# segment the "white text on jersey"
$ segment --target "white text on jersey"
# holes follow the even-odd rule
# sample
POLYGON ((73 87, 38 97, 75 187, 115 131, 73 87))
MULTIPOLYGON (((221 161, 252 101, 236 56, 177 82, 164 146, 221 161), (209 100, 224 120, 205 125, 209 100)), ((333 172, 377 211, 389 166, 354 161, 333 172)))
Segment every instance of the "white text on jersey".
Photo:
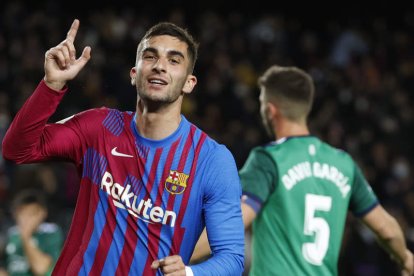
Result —
POLYGON ((335 166, 324 163, 315 162, 311 164, 311 163, 306 161, 295 165, 288 169, 286 173, 282 177, 282 181, 287 190, 289 190, 299 182, 307 178, 311 177, 315 177, 328 180, 334 183, 339 189, 343 197, 345 198, 349 192, 351 188, 348 182, 348 177, 345 177, 343 173, 336 168, 335 166))
POLYGON ((127 184, 125 187, 118 183, 114 183, 113 176, 109 172, 105 172, 105 173, 102 179, 100 188, 112 197, 114 205, 119 208, 125 209, 132 215, 140 219, 150 223, 160 223, 174 227, 177 214, 173 211, 165 210, 158 206, 153 206, 151 198, 149 198, 146 200, 142 199, 138 202, 137 196, 131 191, 131 185, 127 184))

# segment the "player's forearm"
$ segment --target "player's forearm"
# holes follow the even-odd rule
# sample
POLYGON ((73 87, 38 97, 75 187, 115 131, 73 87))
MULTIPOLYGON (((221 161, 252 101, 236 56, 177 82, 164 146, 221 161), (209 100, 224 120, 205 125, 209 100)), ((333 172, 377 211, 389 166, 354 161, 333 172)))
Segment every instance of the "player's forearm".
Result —
POLYGON ((12 123, 8 129, 2 143, 2 152, 5 159, 11 160, 17 163, 24 163, 30 161, 36 161, 39 157, 39 146, 41 142, 41 137, 45 126, 49 118, 55 111, 64 93, 51 90, 42 81, 31 96, 25 103, 15 117, 12 123))
POLYGON ((199 257, 204 257, 209 255, 210 248, 209 244, 211 243, 211 251, 213 252, 209 258, 191 267, 195 275, 242 275, 244 268, 244 231, 242 221, 239 216, 229 216, 218 224, 213 226, 207 227, 208 230, 202 233, 201 238, 203 244, 202 249, 202 255, 199 251, 199 257), (207 239, 207 231, 208 233, 208 239, 207 239))
POLYGON ((237 213, 233 215, 229 214, 220 221, 214 221, 204 230, 196 247, 198 246, 200 251, 194 253, 192 257, 192 262, 198 256, 202 262, 190 266, 191 267, 195 275, 242 275, 244 268, 244 233, 243 224, 240 216, 237 213), (211 254, 211 256, 203 261, 202 258, 211 254), (212 253, 210 253, 210 243, 211 245, 211 249, 212 253))
POLYGON ((35 275, 43 275, 48 272, 52 264, 52 260, 51 256, 48 255, 43 252, 35 245, 31 239, 31 237, 22 237, 22 243, 25 254, 31 270, 35 275))
POLYGON ((190 262, 193 263, 197 263, 206 258, 211 254, 211 251, 208 240, 206 229, 204 227, 204 229, 196 245, 192 256, 190 262))
POLYGON ((378 233, 377 237, 380 244, 392 257, 402 268, 407 256, 406 252, 407 250, 405 238, 401 229, 397 221, 393 217, 389 216, 387 220, 388 220, 388 226, 383 229, 378 233))
POLYGON ((213 256, 206 261, 203 262, 196 265, 192 265, 190 266, 195 276, 196 275, 234 275, 239 276, 243 274, 244 268, 244 255, 242 254, 230 253, 232 254, 226 254, 217 254, 213 256))

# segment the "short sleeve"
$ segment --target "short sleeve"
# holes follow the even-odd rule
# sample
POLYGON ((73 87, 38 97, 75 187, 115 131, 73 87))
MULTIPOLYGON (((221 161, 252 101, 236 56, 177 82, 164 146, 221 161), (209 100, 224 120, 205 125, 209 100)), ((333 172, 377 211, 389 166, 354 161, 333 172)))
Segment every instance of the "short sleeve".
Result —
POLYGON ((377 197, 358 166, 355 164, 355 173, 354 180, 350 202, 350 209, 354 215, 361 217, 367 213, 375 207, 378 203, 377 197))
MULTIPOLYGON (((277 164, 268 152, 262 147, 257 147, 252 150, 247 159, 239 174, 243 190, 243 194, 260 205, 267 200, 269 196, 274 190, 276 188, 278 175, 277 170, 277 164)), ((258 206, 251 206, 257 211, 258 206)), ((247 203, 250 205, 255 204, 252 202, 251 204, 247 203)))

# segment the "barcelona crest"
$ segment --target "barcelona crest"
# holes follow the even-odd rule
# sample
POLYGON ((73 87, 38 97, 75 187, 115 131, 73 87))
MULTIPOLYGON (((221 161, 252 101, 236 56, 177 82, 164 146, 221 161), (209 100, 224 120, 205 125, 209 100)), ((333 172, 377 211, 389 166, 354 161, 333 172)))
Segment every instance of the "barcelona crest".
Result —
POLYGON ((183 173, 178 171, 170 170, 170 173, 165 183, 165 188, 169 193, 174 194, 182 194, 187 186, 187 180, 189 177, 189 175, 183 173))

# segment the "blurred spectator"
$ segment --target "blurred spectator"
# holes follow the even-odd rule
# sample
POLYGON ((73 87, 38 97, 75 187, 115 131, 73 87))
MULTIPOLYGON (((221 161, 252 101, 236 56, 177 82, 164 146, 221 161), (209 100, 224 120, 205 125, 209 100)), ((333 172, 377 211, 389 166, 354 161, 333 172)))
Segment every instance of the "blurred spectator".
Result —
POLYGON ((39 190, 31 189, 27 189, 20 192, 14 199, 11 206, 13 217, 15 221, 15 225, 9 228, 5 250, 5 269, 10 276, 15 275, 50 275, 61 250, 63 243, 63 235, 59 226, 54 223, 46 222, 48 214, 48 210, 45 197, 39 190))

